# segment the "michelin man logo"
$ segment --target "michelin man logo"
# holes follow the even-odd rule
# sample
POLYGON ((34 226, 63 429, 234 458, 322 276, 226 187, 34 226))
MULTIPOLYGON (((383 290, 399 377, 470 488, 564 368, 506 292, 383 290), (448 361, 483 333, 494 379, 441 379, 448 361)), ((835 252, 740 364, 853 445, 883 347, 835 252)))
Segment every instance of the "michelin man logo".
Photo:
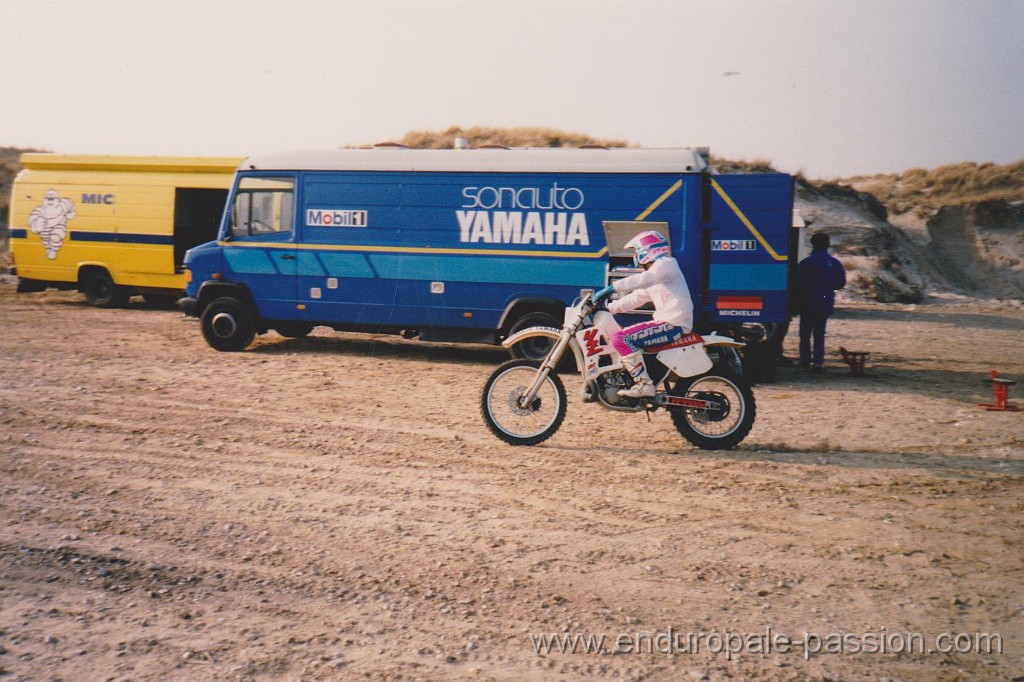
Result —
POLYGON ((69 219, 74 218, 76 214, 74 204, 70 199, 59 197, 56 190, 50 189, 46 193, 42 204, 33 209, 29 218, 29 224, 31 231, 39 235, 46 251, 47 258, 55 259, 59 250, 62 246, 67 232, 67 224, 69 219))

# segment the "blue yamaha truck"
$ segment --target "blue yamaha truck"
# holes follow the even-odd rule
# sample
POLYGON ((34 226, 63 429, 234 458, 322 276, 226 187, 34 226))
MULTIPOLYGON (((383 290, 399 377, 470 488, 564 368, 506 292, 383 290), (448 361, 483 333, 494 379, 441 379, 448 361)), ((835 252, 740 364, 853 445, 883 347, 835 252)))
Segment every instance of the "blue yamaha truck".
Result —
MULTIPOLYGON (((719 175, 711 171, 704 152, 688 149, 500 149, 454 150, 360 149, 250 157, 238 169, 217 240, 191 249, 184 260, 189 277, 183 311, 200 319, 205 340, 218 351, 240 351, 269 329, 288 337, 303 337, 317 325, 345 331, 400 334, 428 341, 496 343, 522 328, 539 325, 561 326, 563 311, 583 290, 592 290, 630 272, 631 258, 623 246, 637 232, 655 229, 666 235, 692 290, 697 331, 728 330, 752 341, 767 340, 777 325, 789 320, 789 286, 796 259, 796 235, 792 226, 793 178, 784 174, 719 175)), ((530 358, 545 352, 545 348, 516 347, 515 353, 530 358)))

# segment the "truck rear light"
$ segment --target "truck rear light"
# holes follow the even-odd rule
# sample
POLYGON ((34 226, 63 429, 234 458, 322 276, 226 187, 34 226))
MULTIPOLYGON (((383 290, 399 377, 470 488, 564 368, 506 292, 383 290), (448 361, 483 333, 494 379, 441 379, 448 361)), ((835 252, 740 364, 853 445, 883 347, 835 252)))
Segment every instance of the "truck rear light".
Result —
POLYGON ((211 278, 214 279, 218 280, 222 278, 222 274, 220 273, 214 272, 216 273, 212 273, 211 278))

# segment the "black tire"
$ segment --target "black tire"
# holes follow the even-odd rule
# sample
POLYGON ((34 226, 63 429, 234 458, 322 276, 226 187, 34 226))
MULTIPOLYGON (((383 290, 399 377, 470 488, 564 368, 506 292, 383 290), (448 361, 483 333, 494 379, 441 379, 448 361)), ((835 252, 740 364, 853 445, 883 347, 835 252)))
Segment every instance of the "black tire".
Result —
POLYGON ((47 287, 43 282, 33 280, 18 278, 17 293, 35 293, 45 291, 47 287))
POLYGON ((741 353, 741 358, 744 378, 751 383, 774 383, 776 379, 776 366, 775 347, 766 340, 748 344, 741 353))
MULTIPOLYGON (((511 355, 515 358, 540 362, 544 360, 554 344, 553 340, 542 338, 531 338, 517 344, 510 349, 511 355)), ((529 327, 551 327, 557 329, 561 329, 563 322, 550 313, 542 312, 532 312, 524 315, 514 322, 509 331, 509 336, 529 327)))
POLYGON ((235 352, 243 350, 253 341, 256 333, 255 314, 248 305, 233 297, 219 297, 208 304, 201 315, 202 333, 208 344, 216 350, 224 352, 235 352))
POLYGON ((104 308, 111 308, 124 306, 130 297, 129 290, 116 284, 109 273, 103 269, 91 269, 83 273, 80 286, 89 304, 95 307, 104 308))
POLYGON ((293 322, 291 323, 280 324, 274 328, 277 333, 282 336, 288 338, 303 338, 309 335, 315 326, 313 324, 301 322, 293 322))
POLYGON ((558 430, 566 415, 566 394, 563 384, 555 373, 548 374, 531 406, 527 408, 518 407, 515 399, 524 393, 533 382, 540 363, 521 359, 508 361, 500 366, 491 374, 483 390, 481 402, 481 413, 489 429, 496 437, 512 445, 535 445, 549 438, 558 430))
POLYGON ((696 447, 707 450, 717 450, 730 449, 742 442, 749 433, 756 417, 756 402, 752 391, 745 381, 730 372, 715 368, 711 372, 695 377, 680 379, 670 393, 677 396, 713 400, 721 404, 721 409, 713 411, 678 408, 670 409, 671 417, 676 428, 685 439, 696 447))

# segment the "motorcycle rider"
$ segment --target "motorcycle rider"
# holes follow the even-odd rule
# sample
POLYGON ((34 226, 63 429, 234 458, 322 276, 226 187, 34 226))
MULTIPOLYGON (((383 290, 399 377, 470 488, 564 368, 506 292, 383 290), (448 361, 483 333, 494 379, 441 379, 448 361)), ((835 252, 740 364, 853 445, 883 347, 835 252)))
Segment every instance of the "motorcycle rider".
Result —
POLYGON ((619 395, 634 398, 649 398, 655 395, 655 387, 648 374, 643 359, 643 349, 664 345, 677 340, 691 330, 693 325, 693 304, 685 278, 675 258, 671 256, 668 240, 658 231, 646 231, 637 235, 626 244, 625 248, 634 250, 634 266, 644 268, 642 272, 619 279, 594 295, 594 302, 599 303, 616 292, 623 297, 607 302, 607 309, 614 314, 628 313, 652 302, 655 309, 653 320, 622 328, 610 341, 620 355, 624 367, 632 376, 634 383, 632 387, 619 391, 619 395))

